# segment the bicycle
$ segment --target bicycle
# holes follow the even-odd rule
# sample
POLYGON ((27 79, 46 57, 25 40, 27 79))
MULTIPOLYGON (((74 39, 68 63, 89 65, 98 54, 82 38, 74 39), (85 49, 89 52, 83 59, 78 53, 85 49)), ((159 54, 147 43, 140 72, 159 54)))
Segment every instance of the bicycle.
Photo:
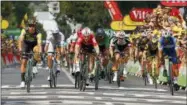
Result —
POLYGON ((148 75, 147 67, 147 63, 146 52, 145 55, 144 54, 142 60, 143 60, 142 64, 143 70, 143 75, 142 75, 144 82, 145 87, 146 86, 148 81, 147 73, 148 75))
POLYGON ((110 59, 109 61, 106 69, 107 73, 105 74, 107 74, 107 78, 109 82, 110 85, 112 83, 113 73, 111 69, 112 67, 112 60, 110 59))
POLYGON ((170 90, 171 95, 174 95, 174 84, 172 76, 172 65, 171 58, 173 58, 169 56, 165 56, 164 59, 165 63, 164 64, 165 66, 167 62, 168 66, 169 75, 167 76, 168 78, 168 82, 170 90))
POLYGON ((84 59, 80 61, 81 68, 80 66, 81 70, 80 68, 80 78, 75 78, 77 79, 81 79, 76 81, 80 81, 79 87, 80 89, 80 91, 85 91, 86 87, 86 83, 88 76, 88 53, 82 53, 81 55, 81 59, 83 54, 84 55, 83 58, 84 59))
POLYGON ((95 80, 94 78, 95 82, 95 90, 98 90, 99 80, 100 74, 99 76, 101 69, 101 64, 99 58, 97 56, 96 61, 96 68, 97 66, 95 73, 95 80))
POLYGON ((34 58, 33 53, 28 53, 24 52, 21 54, 27 54, 28 55, 28 59, 26 67, 25 78, 25 82, 27 89, 27 93, 31 92, 30 91, 30 85, 32 81, 33 77, 33 72, 32 71, 34 62, 34 58))
POLYGON ((117 75, 117 84, 119 88, 121 83, 120 77, 123 75, 124 64, 124 60, 125 62, 128 58, 127 59, 127 54, 121 53, 120 54, 119 63, 117 75))
POLYGON ((47 53, 52 53, 53 54, 52 61, 52 68, 48 69, 50 70, 49 75, 50 73, 50 78, 49 82, 50 88, 54 88, 52 87, 56 88, 57 80, 57 74, 56 70, 57 64, 56 56, 57 52, 49 52, 47 53))
POLYGON ((151 69, 151 73, 153 80, 153 81, 155 85, 156 90, 157 88, 157 83, 158 75, 156 74, 157 64, 156 57, 154 56, 150 56, 150 59, 152 59, 151 67, 152 71, 151 69))

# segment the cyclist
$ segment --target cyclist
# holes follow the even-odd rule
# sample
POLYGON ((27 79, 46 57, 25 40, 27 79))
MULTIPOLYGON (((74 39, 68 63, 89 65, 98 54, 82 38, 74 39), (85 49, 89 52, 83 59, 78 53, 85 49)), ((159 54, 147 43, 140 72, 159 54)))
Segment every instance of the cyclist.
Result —
MULTIPOLYGON (((173 64, 177 64, 178 62, 178 58, 177 49, 178 47, 176 43, 176 39, 172 36, 172 34, 171 30, 167 29, 169 30, 165 30, 162 32, 162 36, 159 41, 159 59, 163 59, 163 57, 167 55, 167 56, 171 57, 171 61, 173 64)), ((177 80, 178 74, 179 76, 179 72, 175 67, 175 70, 173 67, 172 71, 174 84, 175 89, 178 90, 177 80)), ((168 71, 164 71, 165 73, 168 71)))
MULTIPOLYGON (((144 58, 146 58, 145 54, 146 48, 147 50, 146 46, 149 41, 147 32, 143 32, 142 31, 141 36, 137 41, 136 43, 136 47, 135 51, 136 51, 135 55, 136 57, 139 61, 141 66, 140 67, 141 72, 140 70, 141 75, 143 75, 144 71, 143 61, 147 59, 144 58)), ((151 81, 148 82, 151 84, 151 81)))
POLYGON ((98 43, 101 54, 101 62, 103 66, 102 69, 101 76, 103 79, 104 77, 104 68, 103 67, 106 67, 108 63, 109 47, 110 40, 109 36, 106 35, 104 29, 102 28, 98 28, 96 31, 95 37, 96 35, 96 40, 98 43))
MULTIPOLYGON (((120 53, 124 53, 124 55, 129 55, 129 47, 130 43, 128 39, 126 38, 125 37, 125 32, 121 31, 119 31, 116 33, 116 37, 112 38, 110 42, 110 46, 109 49, 111 57, 111 58, 115 57, 114 63, 112 69, 114 72, 114 76, 113 81, 117 81, 117 70, 119 69, 117 69, 119 65, 120 53)), ((123 76, 119 77, 122 79, 120 80, 124 80, 124 77, 127 77, 127 72, 125 67, 123 71, 123 76)), ((127 63, 128 58, 126 56, 124 63, 127 63)))
MULTIPOLYGON (((79 56, 80 50, 81 50, 89 54, 88 56, 89 60, 88 63, 89 61, 89 75, 88 73, 89 78, 88 79, 92 77, 94 75, 93 72, 92 68, 93 68, 94 61, 94 57, 93 52, 94 54, 94 48, 96 53, 98 56, 100 52, 99 51, 99 47, 97 42, 96 41, 95 37, 93 33, 90 29, 91 28, 86 27, 82 29, 78 36, 78 38, 76 42, 75 49, 75 53, 74 57, 75 63, 75 70, 76 72, 80 72, 79 63, 79 59, 78 54, 79 56)), ((87 85, 89 85, 88 81, 89 82, 88 80, 87 80, 87 85)))
POLYGON ((146 46, 146 54, 148 62, 148 77, 147 75, 150 84, 153 84, 152 78, 150 78, 150 74, 153 72, 150 70, 154 70, 153 69, 151 65, 152 61, 153 63, 153 57, 155 57, 156 61, 156 65, 157 63, 156 68, 156 76, 160 75, 159 74, 159 69, 158 60, 159 62, 158 55, 158 35, 157 37, 156 35, 152 37, 151 40, 150 39, 146 46))
MULTIPOLYGON (((36 30, 36 23, 33 19, 29 19, 31 20, 28 20, 28 27, 24 29, 22 29, 21 34, 19 38, 19 50, 20 52, 24 52, 28 53, 34 49, 34 48, 38 46, 38 48, 37 52, 41 53, 42 51, 42 34, 36 30)), ((25 87, 25 77, 26 67, 28 56, 27 54, 23 54, 22 56, 21 63, 21 82, 20 87, 25 87)))
MULTIPOLYGON (((58 28, 55 29, 51 30, 48 30, 47 32, 46 43, 45 47, 45 51, 48 52, 54 52, 56 49, 57 55, 57 65, 58 63, 56 70, 57 68, 56 73, 60 73, 60 62, 61 58, 60 60, 62 54, 64 53, 63 47, 64 41, 64 34, 60 32, 58 28)), ((52 68, 52 53, 48 53, 48 61, 47 59, 48 63, 48 68, 52 68)), ((50 76, 49 75, 47 79, 48 81, 50 80, 50 76)))

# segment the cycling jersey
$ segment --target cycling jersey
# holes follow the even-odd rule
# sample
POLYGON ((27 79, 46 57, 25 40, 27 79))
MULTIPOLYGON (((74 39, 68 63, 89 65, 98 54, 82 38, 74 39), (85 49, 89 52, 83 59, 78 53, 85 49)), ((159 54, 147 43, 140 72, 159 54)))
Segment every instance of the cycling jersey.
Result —
POLYGON ((124 39, 120 42, 117 38, 113 38, 111 41, 110 45, 112 46, 110 47, 114 47, 115 51, 116 52, 120 52, 124 51, 127 47, 129 47, 130 42, 126 39, 124 39))
POLYGON ((82 44, 86 45, 90 45, 95 46, 99 44, 97 43, 95 38, 93 34, 90 35, 88 40, 86 41, 85 42, 84 37, 81 33, 77 40, 76 44, 78 45, 82 45, 82 44))
POLYGON ((49 45, 48 52, 54 52, 57 46, 58 47, 63 47, 64 43, 64 34, 60 32, 59 32, 55 34, 51 32, 53 31, 47 31, 46 44, 48 44, 49 45))
POLYGON ((110 40, 110 39, 106 34, 103 39, 97 39, 96 37, 96 40, 99 46, 100 51, 103 52, 107 49, 105 48, 109 48, 110 40))
MULTIPOLYGON (((29 52, 33 50, 34 47, 38 44, 42 44, 42 37, 41 33, 40 33, 37 31, 32 34, 28 32, 28 29, 22 29, 21 34, 21 36, 20 37, 24 39, 24 45, 23 52, 29 53, 29 52)), ((29 55, 25 54, 24 53, 23 58, 27 58, 27 56, 29 55)))
POLYGON ((177 56, 175 48, 176 48, 176 40, 173 36, 172 38, 171 36, 166 39, 166 38, 162 36, 160 39, 159 44, 160 42, 159 47, 159 49, 162 50, 164 55, 168 55, 168 56, 172 57, 171 60, 173 63, 177 63, 177 56))
POLYGON ((36 43, 40 43, 38 44, 42 43, 42 34, 37 31, 35 33, 31 34, 28 32, 28 29, 22 29, 21 34, 21 36, 19 36, 24 38, 24 42, 28 44, 36 43))
POLYGON ((140 51, 144 51, 146 48, 147 50, 146 45, 148 43, 149 39, 147 37, 143 37, 141 38, 138 40, 137 39, 137 44, 136 45, 140 51))
POLYGON ((149 56, 156 56, 158 51, 158 43, 154 43, 151 41, 150 40, 147 44, 148 57, 149 56))

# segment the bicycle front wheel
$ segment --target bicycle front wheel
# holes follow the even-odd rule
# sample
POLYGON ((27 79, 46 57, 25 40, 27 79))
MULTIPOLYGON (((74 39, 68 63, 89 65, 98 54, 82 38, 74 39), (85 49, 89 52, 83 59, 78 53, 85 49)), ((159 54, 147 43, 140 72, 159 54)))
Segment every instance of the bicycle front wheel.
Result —
POLYGON ((95 90, 98 90, 99 78, 99 70, 100 72, 99 66, 97 70, 96 68, 95 81, 95 90))
POLYGON ((26 73, 25 77, 27 89, 28 94, 30 91, 30 86, 32 79, 32 64, 30 60, 29 60, 27 64, 26 73))

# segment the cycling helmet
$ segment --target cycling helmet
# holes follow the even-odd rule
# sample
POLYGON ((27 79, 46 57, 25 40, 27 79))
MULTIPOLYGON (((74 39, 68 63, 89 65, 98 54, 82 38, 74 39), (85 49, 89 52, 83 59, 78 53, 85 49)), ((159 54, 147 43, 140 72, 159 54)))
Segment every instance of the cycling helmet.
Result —
POLYGON ((32 19, 29 19, 28 21, 28 25, 36 25, 36 21, 32 19))
POLYGON ((92 33, 91 32, 90 28, 86 27, 81 31, 83 36, 88 36, 92 33))
POLYGON ((121 31, 117 31, 119 32, 116 32, 116 37, 119 38, 125 38, 125 32, 121 31))
POLYGON ((100 28, 96 30, 96 36, 104 36, 105 34, 105 32, 103 28, 100 28))
POLYGON ((162 36, 166 38, 170 36, 172 35, 170 34, 172 34, 170 30, 164 30, 166 31, 162 31, 162 36))
POLYGON ((153 36, 152 38, 152 42, 155 43, 159 42, 158 41, 158 37, 157 36, 153 36))

